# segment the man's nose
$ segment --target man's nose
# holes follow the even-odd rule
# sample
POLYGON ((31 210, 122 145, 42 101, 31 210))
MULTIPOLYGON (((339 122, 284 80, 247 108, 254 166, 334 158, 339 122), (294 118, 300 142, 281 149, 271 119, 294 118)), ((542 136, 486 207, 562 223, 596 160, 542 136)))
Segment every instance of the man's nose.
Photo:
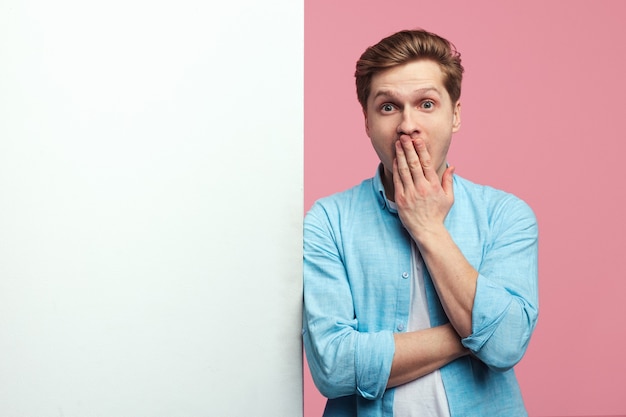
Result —
POLYGON ((411 135, 414 133, 419 133, 420 129, 418 120, 414 110, 410 108, 405 108, 401 114, 401 118, 397 127, 397 133, 401 135, 402 134, 411 135))

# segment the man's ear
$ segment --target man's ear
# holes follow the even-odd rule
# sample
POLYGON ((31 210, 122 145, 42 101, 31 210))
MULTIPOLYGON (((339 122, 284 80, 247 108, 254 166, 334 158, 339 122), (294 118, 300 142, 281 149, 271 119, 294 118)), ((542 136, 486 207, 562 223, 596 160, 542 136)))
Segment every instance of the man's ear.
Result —
POLYGON ((369 133, 368 118, 366 109, 362 109, 363 114, 364 118, 365 130, 367 135, 369 136, 369 133))
POLYGON ((460 129, 461 123, 461 104, 459 99, 454 106, 453 113, 453 122, 452 129, 453 133, 455 133, 460 129))

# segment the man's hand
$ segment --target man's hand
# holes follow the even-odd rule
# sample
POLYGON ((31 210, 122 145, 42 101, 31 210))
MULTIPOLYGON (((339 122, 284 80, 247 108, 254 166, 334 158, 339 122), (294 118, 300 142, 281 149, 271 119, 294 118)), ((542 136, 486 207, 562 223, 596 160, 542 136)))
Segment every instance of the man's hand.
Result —
POLYGON ((444 227, 443 223, 454 201, 453 186, 453 167, 447 167, 440 178, 425 143, 421 138, 413 139, 407 135, 402 135, 396 143, 396 156, 393 167, 394 198, 397 205, 400 219, 418 245, 425 239, 442 232, 444 227))

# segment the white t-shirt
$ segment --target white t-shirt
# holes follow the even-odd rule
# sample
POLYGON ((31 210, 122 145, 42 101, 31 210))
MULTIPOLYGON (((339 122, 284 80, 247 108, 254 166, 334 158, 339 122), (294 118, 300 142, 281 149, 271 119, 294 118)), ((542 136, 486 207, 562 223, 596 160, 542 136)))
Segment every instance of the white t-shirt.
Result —
MULTIPOLYGON (((429 374, 408 383, 396 387, 394 398, 394 417, 450 417, 446 393, 443 384, 440 371, 437 370, 429 374)), ((413 242, 412 247, 412 262, 411 303, 407 331, 414 331, 431 327, 424 285, 424 277, 423 273, 425 266, 421 255, 413 242)))

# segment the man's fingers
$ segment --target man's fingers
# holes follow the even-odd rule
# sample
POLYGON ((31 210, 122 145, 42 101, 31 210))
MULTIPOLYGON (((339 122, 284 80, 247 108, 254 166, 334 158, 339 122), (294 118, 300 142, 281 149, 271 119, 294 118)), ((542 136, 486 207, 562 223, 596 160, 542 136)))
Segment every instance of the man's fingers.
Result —
POLYGON ((446 168, 442 177, 442 187, 445 194, 449 196, 453 195, 453 175, 456 167, 450 166, 446 168))
POLYGON ((393 161, 393 168, 392 166, 393 172, 392 171, 393 176, 392 177, 394 185, 394 189, 396 194, 402 190, 403 190, 403 185, 402 180, 400 177, 398 165, 398 159, 396 156, 393 161))
POLYGON ((425 143, 422 139, 415 139, 410 143, 414 148, 420 164, 421 174, 430 182, 438 182, 439 178, 435 168, 433 165, 432 160, 425 143))
MULTIPOLYGON (((397 146, 401 148, 405 159, 408 172, 411 176, 412 180, 415 182, 421 181, 424 177, 423 168, 419 157, 416 151, 415 147, 411 138, 406 136, 400 138, 397 142, 397 146)), ((399 168, 402 169, 402 164, 399 164, 399 168)))
POLYGON ((396 145, 396 156, 398 176, 403 184, 411 184, 413 181, 413 177, 412 170, 409 164, 409 160, 404 147, 400 140, 398 140, 395 145, 396 145))

